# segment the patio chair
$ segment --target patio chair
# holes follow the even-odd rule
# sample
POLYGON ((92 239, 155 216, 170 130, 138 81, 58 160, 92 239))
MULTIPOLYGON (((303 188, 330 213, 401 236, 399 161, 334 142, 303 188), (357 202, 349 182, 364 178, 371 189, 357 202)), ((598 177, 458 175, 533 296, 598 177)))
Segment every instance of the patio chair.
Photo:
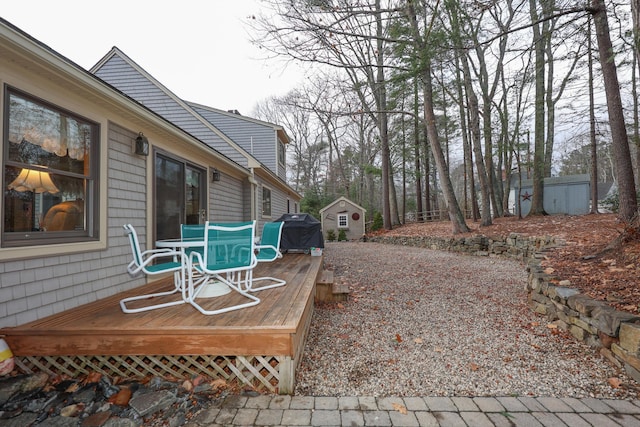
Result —
POLYGON ((207 222, 204 228, 204 254, 193 250, 189 257, 188 299, 191 304, 202 313, 206 315, 213 315, 249 307, 259 304, 261 299, 247 293, 244 289, 250 288, 250 284, 253 269, 257 264, 254 239, 255 221, 244 223, 238 223, 229 225, 215 224, 207 222), (250 301, 215 309, 209 311, 196 301, 200 293, 208 286, 212 283, 218 284, 222 283, 250 301))
POLYGON ((124 228, 129 238, 131 247, 133 254, 133 260, 127 265, 127 271, 133 276, 143 273, 147 275, 159 275, 173 272, 174 276, 174 288, 168 291, 125 298, 120 301, 121 310, 125 313, 135 313, 182 304, 186 302, 186 291, 183 285, 185 274, 184 270, 188 260, 184 253, 180 251, 169 249, 156 249, 141 251, 136 231, 131 224, 125 224, 124 228), (136 301, 171 295, 178 292, 182 292, 182 296, 179 300, 135 308, 128 308, 126 304, 132 301, 136 301), (157 261, 171 257, 171 261, 157 262, 157 261))
MULTIPOLYGON (((181 240, 204 240, 204 224, 181 224, 181 240)), ((185 253, 188 257, 192 251, 197 251, 203 253, 203 248, 185 248, 185 253)))
MULTIPOLYGON (((283 257, 280 249, 280 244, 284 222, 280 221, 278 222, 269 222, 264 224, 260 242, 256 247, 256 256, 258 263, 265 262, 272 262, 283 257)), ((246 290, 250 292, 254 292, 286 285, 286 281, 275 277, 253 277, 249 284, 250 287, 246 290), (272 283, 255 288, 255 282, 268 281, 272 283)))

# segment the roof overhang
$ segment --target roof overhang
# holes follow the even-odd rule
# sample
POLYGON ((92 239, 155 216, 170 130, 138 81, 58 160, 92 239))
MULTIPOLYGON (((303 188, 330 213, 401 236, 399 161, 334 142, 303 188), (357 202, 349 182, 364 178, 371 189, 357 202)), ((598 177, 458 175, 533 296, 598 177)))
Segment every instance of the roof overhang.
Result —
POLYGON ((12 25, 0 17, 0 56, 3 60, 41 76, 55 84, 81 95, 87 100, 105 108, 143 128, 153 124, 156 134, 169 139, 178 139, 195 148, 208 151, 229 168, 233 169, 245 176, 250 176, 250 171, 232 160, 214 150, 206 144, 185 132, 136 101, 119 91, 70 60, 12 25))

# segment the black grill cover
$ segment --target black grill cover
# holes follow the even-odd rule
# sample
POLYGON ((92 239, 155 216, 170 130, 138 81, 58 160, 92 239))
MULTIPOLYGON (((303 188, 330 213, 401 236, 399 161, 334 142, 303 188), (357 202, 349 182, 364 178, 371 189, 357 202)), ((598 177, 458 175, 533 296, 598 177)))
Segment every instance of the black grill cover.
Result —
POLYGON ((280 245, 280 249, 284 251, 291 250, 301 250, 308 251, 311 247, 324 248, 324 242, 321 227, 321 222, 309 214, 299 213, 301 214, 285 214, 276 220, 284 222, 280 245))

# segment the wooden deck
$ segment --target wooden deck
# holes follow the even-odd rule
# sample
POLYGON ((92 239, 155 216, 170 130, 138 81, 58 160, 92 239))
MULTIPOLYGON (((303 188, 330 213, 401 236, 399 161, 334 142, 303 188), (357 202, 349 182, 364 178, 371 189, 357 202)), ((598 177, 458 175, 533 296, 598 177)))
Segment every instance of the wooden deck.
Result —
MULTIPOLYGON (((96 370, 111 376, 166 374, 182 377, 198 374, 223 377, 229 381, 236 381, 282 393, 291 393, 294 387, 295 371, 304 347, 305 338, 313 312, 316 281, 322 272, 322 258, 301 254, 286 254, 283 259, 270 263, 260 264, 254 271, 254 275, 279 277, 288 281, 286 286, 261 291, 255 294, 262 300, 257 306, 211 316, 203 315, 189 304, 185 304, 134 314, 125 314, 120 309, 119 300, 125 297, 171 288, 171 282, 166 279, 17 327, 0 329, 0 334, 10 346, 21 370, 29 372, 40 370, 77 376, 96 370)), ((224 296, 207 299, 203 306, 209 308, 245 297, 233 292, 224 296)))

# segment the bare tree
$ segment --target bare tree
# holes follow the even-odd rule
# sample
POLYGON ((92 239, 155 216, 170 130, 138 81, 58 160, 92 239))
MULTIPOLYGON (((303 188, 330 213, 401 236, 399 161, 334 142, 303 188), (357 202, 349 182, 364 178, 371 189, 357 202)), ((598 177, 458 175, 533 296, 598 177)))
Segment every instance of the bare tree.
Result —
POLYGON ((589 97, 590 138, 591 169, 590 174, 591 196, 591 208, 590 213, 594 214, 598 214, 598 190, 597 186, 598 176, 597 153, 596 126, 595 110, 594 87, 593 64, 593 57, 591 37, 591 18, 589 18, 587 31, 588 59, 588 75, 589 97))
MULTIPOLYGON (((259 18, 253 23, 260 35, 253 41, 273 53, 300 61, 311 62, 343 70, 349 78, 350 90, 357 94, 361 103, 358 110, 370 115, 377 125, 381 146, 383 213, 384 228, 389 229, 399 220, 391 215, 391 204, 397 205, 396 198, 391 196, 394 192, 390 166, 387 100, 385 73, 388 66, 385 54, 387 41, 386 34, 388 19, 393 10, 383 8, 380 0, 376 0, 371 4, 364 3, 350 4, 335 7, 325 2, 291 1, 286 3, 271 0, 267 2, 278 18, 259 18)), ((397 206, 393 210, 397 213, 397 206)))
POLYGON ((420 59, 421 68, 419 70, 419 74, 422 80, 425 124, 431 149, 441 181, 443 194, 447 207, 454 234, 470 231, 466 223, 456 198, 448 168, 436 126, 436 118, 434 110, 433 99, 431 60, 428 47, 429 35, 426 29, 424 35, 418 24, 415 5, 415 1, 407 1, 406 10, 412 32, 412 40, 415 46, 416 57, 420 59))
POLYGON ((618 181, 619 201, 619 214, 622 219, 629 221, 636 215, 638 209, 632 163, 627 132, 625 124, 613 47, 611 41, 606 9, 604 0, 591 0, 591 11, 594 20, 600 60, 606 95, 612 139, 612 146, 618 181))
MULTIPOLYGON (((482 153, 479 102, 472 84, 472 78, 468 58, 462 43, 460 22, 458 18, 458 5, 453 2, 447 2, 447 8, 450 14, 451 30, 452 39, 457 52, 461 52, 458 58, 462 66, 464 86, 466 96, 470 130, 471 142, 477 170, 482 200, 481 223, 482 226, 488 226, 492 224, 491 208, 491 199, 490 180, 486 170, 484 158, 482 153)), ((463 105, 465 100, 460 98, 459 102, 463 105)), ((488 158, 492 156, 489 150, 488 158)), ((487 130, 490 134, 491 129, 487 130)))

